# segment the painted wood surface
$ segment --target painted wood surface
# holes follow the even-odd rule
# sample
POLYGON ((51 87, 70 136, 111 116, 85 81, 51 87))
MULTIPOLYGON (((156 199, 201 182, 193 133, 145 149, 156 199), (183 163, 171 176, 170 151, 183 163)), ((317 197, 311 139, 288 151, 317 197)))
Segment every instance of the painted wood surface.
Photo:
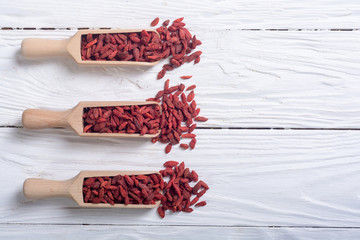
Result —
POLYGON ((65 0, 60 3, 55 0, 42 1, 38 0, 19 0, 15 1, 4 1, 6 7, 2 8, 0 20, 2 27, 26 27, 30 28, 37 27, 57 28, 76 27, 115 27, 122 26, 130 28, 145 24, 148 25, 156 16, 164 19, 173 16, 183 16, 187 18, 186 22, 194 29, 235 29, 274 28, 293 29, 316 28, 359 28, 360 16, 360 7, 357 0, 345 0, 341 1, 331 0, 304 0, 300 2, 295 0, 243 0, 239 1, 229 0, 207 0, 194 2, 190 0, 180 1, 166 1, 162 0, 146 1, 141 0, 129 1, 118 1, 114 0, 100 1, 79 1, 65 0))
POLYGON ((337 1, 333 0, 301 1, 290 0, 192 1, 69 1, 18 0, 1 2, 0 15, 0 162, 2 189, 2 200, 0 204, 0 239, 73 239, 101 238, 106 239, 205 239, 359 239, 360 207, 359 194, 360 166, 359 103, 360 48, 359 41, 360 3, 356 0, 337 1), (62 39, 72 36, 78 28, 148 28, 152 18, 172 19, 183 15, 189 28, 204 44, 198 48, 204 52, 200 63, 195 66, 188 64, 167 74, 173 84, 197 84, 196 101, 209 121, 199 125, 204 129, 196 129, 198 141, 195 151, 184 151, 176 147, 169 155, 164 154, 164 145, 131 139, 91 139, 78 137, 72 131, 56 129, 28 131, 21 128, 21 112, 28 107, 63 111, 85 100, 143 100, 154 95, 163 85, 165 79, 157 81, 155 77, 162 64, 154 67, 81 67, 70 59, 57 58, 31 61, 23 59, 19 53, 22 39, 32 37, 62 39), (195 169, 211 188, 204 198, 209 204, 190 213, 169 214, 162 221, 154 210, 131 210, 79 209, 71 200, 63 199, 33 201, 24 198, 22 191, 23 180, 30 177, 43 177, 48 179, 61 180, 73 177, 81 170, 159 170, 165 160, 185 161, 188 167, 195 169), (180 79, 180 75, 193 75, 192 79, 184 81, 180 79))
POLYGON ((0 134, 3 141, 0 147, 2 158, 0 169, 8 169, 0 178, 4 186, 3 194, 8 197, 0 201, 1 223, 72 224, 102 224, 187 225, 191 224, 217 226, 306 226, 329 227, 357 227, 360 223, 359 207, 360 179, 359 147, 360 137, 357 131, 343 131, 273 130, 197 130, 198 143, 194 151, 185 151, 177 147, 168 156, 163 153, 164 145, 130 140, 110 139, 88 139, 69 134, 68 130, 58 130, 28 131, 21 129, 1 129, 0 134), (207 182, 211 188, 203 198, 209 203, 206 207, 200 208, 191 213, 169 214, 164 221, 158 217, 155 210, 125 210, 80 209, 70 200, 65 199, 32 201, 24 199, 21 192, 23 180, 28 177, 38 177, 56 180, 72 179, 80 170, 159 170, 165 160, 183 160, 189 168, 197 170, 199 177, 207 182))
MULTIPOLYGON (((312 128, 359 128, 360 124, 359 112, 360 88, 358 77, 360 73, 360 47, 359 43, 360 31, 348 32, 285 32, 224 30, 213 32, 200 31, 198 36, 204 43, 200 48, 204 53, 201 61, 198 65, 188 64, 166 74, 165 79, 170 78, 172 84, 184 83, 188 85, 197 83, 196 100, 202 111, 210 120, 201 125, 207 127, 274 127, 295 128, 299 127, 312 128), (194 75, 191 79, 185 81, 180 79, 180 75, 194 75)), ((150 68, 132 67, 90 67, 78 66, 72 59, 55 58, 48 60, 26 60, 19 56, 19 49, 22 39, 32 37, 39 37, 59 39, 71 36, 76 31, 0 31, 0 50, 3 56, 0 60, 0 69, 2 80, 0 87, 0 101, 5 105, 0 110, 0 125, 20 126, 21 112, 27 108, 38 108, 60 110, 69 109, 80 101, 119 100, 142 100, 154 96, 163 86, 165 80, 155 80, 157 72, 161 70, 162 64, 150 68)))
POLYGON ((346 239, 358 239, 360 235, 360 229, 337 229, 327 228, 323 229, 309 228, 290 228, 284 227, 280 228, 268 227, 233 227, 229 228, 223 227, 195 226, 184 226, 180 228, 175 226, 135 226, 93 225, 31 225, 26 228, 21 225, 16 225, 0 226, 0 230, 7 239, 33 239, 34 235, 39 240, 48 240, 50 234, 52 239, 72 239, 75 237, 80 240, 93 238, 97 235, 103 239, 115 240, 121 237, 131 240, 140 239, 166 239, 183 240, 184 238, 192 240, 201 239, 206 235, 208 240, 229 239, 247 239, 256 240, 260 239, 264 240, 287 239, 307 240, 312 239, 323 240, 346 239))

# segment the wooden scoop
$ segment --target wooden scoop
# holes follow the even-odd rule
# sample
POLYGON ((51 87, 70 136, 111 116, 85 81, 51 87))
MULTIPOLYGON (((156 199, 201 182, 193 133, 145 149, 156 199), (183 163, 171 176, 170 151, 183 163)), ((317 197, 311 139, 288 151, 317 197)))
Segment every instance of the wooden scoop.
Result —
POLYGON ((84 178, 93 177, 111 176, 122 175, 138 175, 159 174, 159 172, 149 171, 81 171, 78 175, 71 179, 63 181, 48 180, 40 178, 30 178, 25 180, 23 186, 23 192, 25 197, 31 199, 51 198, 56 197, 60 197, 73 199, 80 207, 97 208, 153 208, 157 207, 161 203, 158 201, 154 204, 144 205, 146 204, 115 204, 115 205, 100 203, 95 204, 93 203, 84 203, 82 190, 83 186, 84 178))
MULTIPOLYGON (((119 33, 139 32, 143 31, 138 29, 132 30, 109 29, 111 30, 81 30, 77 32, 74 36, 68 39, 58 40, 43 39, 29 38, 22 41, 21 51, 22 55, 26 58, 38 58, 60 56, 72 57, 78 64, 91 65, 110 65, 117 66, 124 65, 147 66, 153 66, 160 62, 159 61, 151 62, 124 61, 100 61, 82 60, 81 55, 81 36, 89 33, 94 34, 119 33)), ((155 30, 145 30, 151 32, 155 32, 158 34, 155 30)))
POLYGON ((63 111, 54 111, 35 109, 27 109, 23 112, 22 119, 22 124, 24 128, 29 129, 59 128, 66 128, 74 130, 79 136, 94 137, 137 137, 150 138, 157 137, 160 133, 161 129, 155 134, 149 134, 141 135, 136 133, 132 134, 122 133, 87 133, 83 132, 84 125, 83 124, 83 109, 90 107, 105 107, 120 106, 143 105, 157 105, 161 108, 157 102, 149 101, 83 101, 85 102, 80 102, 73 108, 69 110, 63 111))

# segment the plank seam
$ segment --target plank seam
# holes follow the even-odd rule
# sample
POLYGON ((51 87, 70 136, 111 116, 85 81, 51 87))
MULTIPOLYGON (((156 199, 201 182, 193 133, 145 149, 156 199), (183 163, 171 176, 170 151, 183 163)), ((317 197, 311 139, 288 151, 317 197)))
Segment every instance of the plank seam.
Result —
MULTIPOLYGON (((231 30, 250 31, 360 31, 360 28, 308 28, 246 28, 242 29, 225 29, 229 31, 231 30)), ((40 28, 32 27, 1 27, 0 30, 8 31, 11 30, 27 30, 25 31, 38 30, 50 31, 61 30, 79 30, 100 29, 112 29, 114 28, 106 27, 77 27, 79 28, 73 27, 60 27, 56 28, 52 27, 38 27, 40 28)))
POLYGON ((186 225, 166 224, 167 225, 159 224, 103 224, 99 223, 95 224, 81 223, 28 223, 14 222, 9 223, 0 223, 0 226, 13 225, 18 225, 41 226, 113 226, 136 227, 143 226, 154 227, 203 227, 226 228, 291 228, 308 229, 312 228, 313 229, 356 229, 360 230, 360 227, 342 226, 302 226, 288 225, 290 226, 282 225, 255 225, 251 226, 243 225, 204 225, 190 224, 186 225))
MULTIPOLYGON (((330 131, 328 130, 337 131, 360 131, 360 128, 296 128, 270 127, 197 127, 197 129, 214 130, 293 130, 320 131, 330 131)), ((0 126, 0 128, 17 128, 19 129, 23 128, 22 126, 6 125, 2 126, 0 126)))

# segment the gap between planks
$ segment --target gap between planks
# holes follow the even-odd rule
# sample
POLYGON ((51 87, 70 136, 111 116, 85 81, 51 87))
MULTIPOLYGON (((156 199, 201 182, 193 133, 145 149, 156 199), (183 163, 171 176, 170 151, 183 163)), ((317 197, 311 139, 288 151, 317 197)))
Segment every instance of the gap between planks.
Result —
MULTIPOLYGON (((226 130, 299 130, 320 131, 347 131, 360 131, 360 128, 291 128, 273 127, 198 127, 195 129, 205 129, 212 130, 210 129, 219 130, 223 129, 226 130)), ((21 126, 9 125, 3 125, 5 126, 0 126, 0 128, 16 128, 20 129, 24 127, 21 126)))
MULTIPOLYGON (((323 28, 304 28, 306 29, 298 28, 263 28, 265 29, 259 28, 253 29, 249 28, 246 28, 242 29, 225 29, 228 31, 232 30, 251 31, 360 31, 360 28, 329 28, 331 29, 323 28)), ((4 31, 13 30, 28 30, 26 31, 33 30, 44 30, 48 31, 61 30, 81 30, 98 29, 102 29, 100 30, 107 29, 111 29, 113 28, 103 27, 96 28, 92 27, 93 28, 87 27, 81 27, 77 28, 67 27, 56 28, 50 27, 43 27, 39 28, 33 27, 24 27, 26 28, 18 27, 1 27, 0 30, 6 30, 4 31)))
MULTIPOLYGON (((197 127, 197 129, 217 129, 240 130, 313 130, 320 131, 318 130, 330 131, 328 130, 337 131, 359 131, 360 128, 293 128, 271 127, 224 127, 226 128, 220 127, 197 127)), ((235 29, 242 31, 360 31, 360 28, 336 28, 326 29, 322 28, 306 29, 300 29, 296 28, 292 29, 273 28, 271 29, 235 29)), ((66 27, 61 28, 43 27, 40 28, 30 27, 23 28, 19 27, 1 27, 0 30, 6 31, 11 30, 43 30, 47 31, 64 30, 76 30, 99 29, 112 29, 103 27, 98 28, 82 27, 78 28, 66 27)), ((0 128, 23 128, 22 126, 4 125, 5 126, 0 126, 0 128)), ((230 30, 231 29, 225 29, 230 30)))
POLYGON ((215 228, 288 228, 311 229, 360 229, 360 227, 349 227, 317 226, 298 226, 292 225, 288 226, 284 225, 276 225, 272 226, 260 225, 253 226, 241 225, 199 225, 195 224, 183 225, 169 224, 165 225, 159 224, 105 224, 99 223, 93 224, 71 223, 23 223, 12 222, 10 223, 0 223, 0 226, 13 225, 18 225, 41 226, 115 226, 138 227, 140 226, 145 227, 193 227, 206 228, 210 227, 215 228))

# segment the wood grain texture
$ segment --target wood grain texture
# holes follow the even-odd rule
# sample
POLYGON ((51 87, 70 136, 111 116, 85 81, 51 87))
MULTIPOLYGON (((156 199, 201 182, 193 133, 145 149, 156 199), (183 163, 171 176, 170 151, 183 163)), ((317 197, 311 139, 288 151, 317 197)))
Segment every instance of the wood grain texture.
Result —
POLYGON ((327 228, 323 229, 309 228, 275 228, 255 227, 251 228, 247 227, 234 227, 228 228, 220 227, 198 226, 185 226, 180 227, 172 226, 114 226, 92 225, 88 226, 70 225, 35 225, 25 226, 16 224, 14 225, 0 225, 0 236, 7 239, 48 240, 50 234, 52 239, 56 240, 65 239, 72 239, 75 237, 80 240, 84 239, 86 240, 96 238, 115 240, 121 238, 129 240, 136 239, 168 239, 181 240, 185 239, 194 240, 207 238, 208 240, 229 239, 251 239, 256 240, 260 239, 264 240, 285 239, 307 240, 311 239, 322 240, 331 240, 358 239, 360 236, 360 229, 335 229, 327 228))
POLYGON ((163 86, 164 80, 156 81, 155 77, 162 64, 154 67, 90 67, 78 66, 70 59, 58 58, 30 61, 24 59, 19 55, 21 39, 32 37, 62 39, 70 37, 80 28, 148 28, 150 21, 157 17, 163 21, 176 13, 177 17, 184 16, 189 29, 204 42, 200 48, 204 53, 199 66, 186 65, 168 74, 173 84, 185 82, 178 77, 182 75, 194 75, 186 84, 197 83, 196 100, 204 115, 211 119, 201 127, 244 128, 360 128, 359 105, 360 46, 359 41, 360 4, 358 0, 303 0, 266 0, 142 1, 83 1, 62 1, 18 0, 2 2, 0 10, 0 166, 3 198, 0 204, 0 238, 9 239, 87 239, 91 238, 118 239, 198 239, 359 239, 360 207, 359 196, 360 164, 359 131, 224 130, 197 129, 198 141, 195 151, 184 151, 175 147, 168 156, 163 153, 165 145, 130 139, 83 139, 67 130, 44 130, 30 131, 6 126, 20 126, 21 112, 27 108, 39 108, 53 110, 66 110, 83 100, 141 100, 153 96, 163 86), (184 160, 187 166, 196 170, 212 189, 203 197, 209 204, 190 213, 170 214, 162 221, 153 210, 123 210, 79 209, 71 200, 63 199, 31 201, 22 196, 22 183, 28 177, 41 177, 57 180, 71 178, 81 170, 158 170, 165 160, 184 160), (49 29, 44 31, 26 29, 49 29))
POLYGON ((184 1, 164 1, 160 0, 150 1, 118 1, 114 0, 102 1, 75 1, 67 0, 60 3, 54 0, 48 1, 34 0, 30 1, 23 0, 7 1, 5 7, 0 10, 0 22, 3 27, 109 27, 146 28, 155 17, 160 17, 162 21, 172 16, 179 17, 185 17, 192 29, 219 29, 288 28, 354 28, 359 27, 360 17, 360 7, 357 0, 345 0, 340 2, 332 0, 304 0, 300 2, 295 0, 277 0, 273 1, 261 0, 247 0, 237 1, 225 0, 221 1, 213 0, 207 0, 196 2, 188 0, 184 1))
MULTIPOLYGON (((171 84, 184 83, 188 85, 197 83, 196 100, 202 111, 201 115, 207 116, 210 120, 200 126, 211 127, 263 127, 360 128, 359 84, 357 79, 360 74, 360 46, 358 42, 360 31, 352 32, 291 32, 237 31, 196 31, 203 44, 200 49, 204 51, 201 62, 195 66, 188 64, 167 74, 164 79, 171 78, 171 84), (191 79, 185 81, 180 79, 180 75, 194 75, 191 79)), ((72 108, 78 101, 91 100, 143 100, 156 94, 163 86, 165 80, 155 80, 157 73, 161 68, 162 64, 150 68, 136 67, 91 67, 78 66, 71 59, 56 58, 45 60, 25 60, 19 54, 21 40, 28 37, 66 38, 74 34, 74 31, 0 31, 0 50, 2 54, 0 61, 0 100, 4 106, 0 110, 0 126, 12 125, 19 126, 22 111, 27 108, 38 108, 54 110, 62 110, 72 108)))
POLYGON ((305 226, 332 227, 358 227, 360 222, 359 201, 360 188, 359 133, 351 131, 285 131, 243 130, 197 130, 198 143, 194 151, 183 151, 177 145, 169 155, 163 154, 164 144, 115 139, 85 139, 69 134, 67 130, 48 130, 32 132, 21 129, 0 129, 0 138, 4 140, 0 146, 0 169, 6 169, 0 177, 3 187, 3 195, 7 197, 0 202, 1 223, 52 224, 98 224, 185 225, 194 224, 208 226, 305 226), (154 210, 147 210, 79 209, 71 200, 65 199, 43 200, 33 201, 24 199, 22 192, 22 184, 25 179, 31 177, 39 177, 56 180, 70 179, 81 170, 159 170, 165 160, 176 160, 185 161, 187 167, 197 170, 200 178, 208 183, 210 189, 203 199, 209 203, 206 207, 197 209, 191 214, 184 213, 170 214, 162 221, 154 210))

